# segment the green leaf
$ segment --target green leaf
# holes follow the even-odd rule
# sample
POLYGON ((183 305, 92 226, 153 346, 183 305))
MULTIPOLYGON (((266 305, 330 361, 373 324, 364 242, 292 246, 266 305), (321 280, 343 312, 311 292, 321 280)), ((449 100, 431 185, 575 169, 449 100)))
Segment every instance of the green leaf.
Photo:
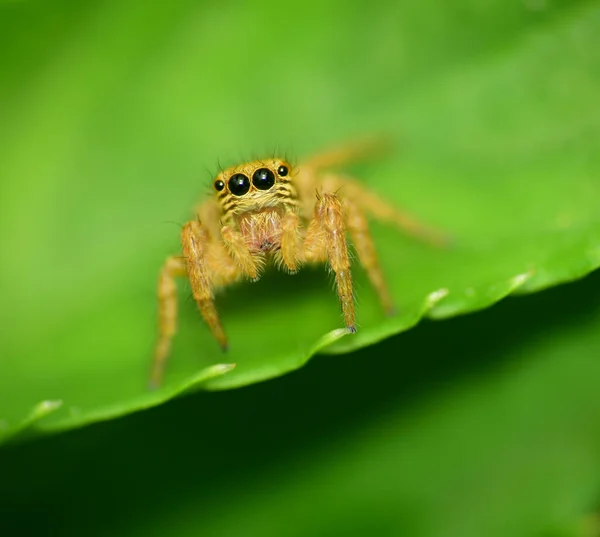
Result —
POLYGON ((0 451, 4 515, 0 520, 0 534, 113 536, 194 535, 210 536, 409 535, 416 537, 592 537, 598 533, 585 531, 597 509, 600 486, 600 399, 597 392, 600 375, 600 277, 598 273, 586 280, 527 297, 512 298, 480 314, 452 319, 444 323, 423 323, 412 331, 349 355, 322 357, 294 375, 232 391, 197 394, 136 415, 0 451))
POLYGON ((190 386, 220 390, 264 380, 301 367, 316 351, 347 352, 408 329, 423 317, 442 318, 486 307, 514 291, 528 292, 583 276, 600 265, 600 111, 596 100, 600 91, 599 2, 487 2, 406 2, 375 7, 340 1, 292 6, 235 2, 220 7, 183 2, 154 5, 109 1, 78 7, 56 3, 51 8, 23 2, 0 6, 0 77, 8 82, 0 88, 0 217, 1 265, 0 434, 7 438, 35 423, 36 431, 59 430, 109 418, 160 403, 190 386), (178 252, 178 225, 190 217, 194 201, 204 193, 217 166, 278 149, 299 157, 375 131, 389 133, 401 147, 394 155, 351 168, 367 186, 455 237, 452 250, 437 251, 374 221, 373 235, 400 314, 385 319, 363 272, 355 268, 359 331, 324 348, 328 334, 342 325, 337 300, 324 270, 311 268, 295 276, 267 274, 261 282, 233 288, 219 297, 218 305, 230 342, 230 353, 223 355, 202 323, 185 284, 181 291, 181 320, 164 388, 151 394, 145 388, 156 328, 156 274, 166 255, 178 252), (217 364, 237 364, 225 375, 202 374, 217 364), (43 401, 61 401, 51 413, 35 413, 43 401))

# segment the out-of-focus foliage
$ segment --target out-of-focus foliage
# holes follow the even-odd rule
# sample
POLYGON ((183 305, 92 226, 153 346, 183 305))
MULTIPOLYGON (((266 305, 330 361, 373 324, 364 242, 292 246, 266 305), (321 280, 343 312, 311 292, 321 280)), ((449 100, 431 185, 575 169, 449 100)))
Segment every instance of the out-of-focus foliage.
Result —
POLYGON ((600 375, 600 277, 596 274, 583 281, 526 297, 512 298, 483 312, 438 323, 425 322, 409 332, 352 354, 322 357, 292 375, 231 391, 197 394, 146 412, 23 445, 6 447, 0 455, 1 535, 177 536, 317 536, 410 535, 416 537, 591 537, 600 484, 600 399, 597 392, 600 375))

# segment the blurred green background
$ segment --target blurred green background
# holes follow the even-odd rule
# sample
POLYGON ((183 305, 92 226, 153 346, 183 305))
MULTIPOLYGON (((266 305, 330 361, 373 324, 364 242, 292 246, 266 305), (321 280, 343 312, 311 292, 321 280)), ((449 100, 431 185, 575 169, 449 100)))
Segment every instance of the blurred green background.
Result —
POLYGON ((487 311, 439 323, 426 322, 400 336, 424 317, 441 319, 487 307, 513 291, 530 292, 584 276, 600 265, 600 2, 564 0, 415 2, 312 2, 280 4, 269 2, 7 2, 0 4, 0 294, 0 441, 21 434, 25 444, 9 444, 0 450, 0 534, 341 535, 592 535, 598 492, 600 318, 597 276, 528 297, 513 298, 487 311), (395 140, 395 153, 351 168, 369 187, 455 237, 453 249, 437 251, 376 222, 372 232, 400 314, 385 319, 363 273, 356 269, 359 333, 328 346, 327 333, 341 325, 338 303, 323 269, 307 270, 294 277, 269 273, 261 282, 228 291, 218 302, 232 350, 223 356, 200 320, 185 284, 181 286, 181 324, 164 388, 152 393, 144 389, 156 330, 155 279, 165 256, 178 250, 178 225, 190 217, 194 202, 207 192, 217 167, 278 150, 297 161, 338 143, 381 132, 395 140), (235 389, 190 395, 152 410, 49 438, 35 437, 106 420, 162 403, 191 388, 235 389), (289 375, 257 384, 300 368, 318 351, 332 353, 289 375), (212 366, 235 361, 234 371, 215 377, 212 366))

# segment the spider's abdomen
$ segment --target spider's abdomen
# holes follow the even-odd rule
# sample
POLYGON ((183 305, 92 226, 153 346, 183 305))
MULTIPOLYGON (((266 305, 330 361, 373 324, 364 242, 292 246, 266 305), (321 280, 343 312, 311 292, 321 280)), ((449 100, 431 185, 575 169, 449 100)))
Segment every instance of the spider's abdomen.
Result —
POLYGON ((282 231, 281 225, 282 213, 281 209, 274 207, 259 211, 243 213, 239 216, 238 225, 248 247, 251 252, 272 253, 280 248, 282 231))

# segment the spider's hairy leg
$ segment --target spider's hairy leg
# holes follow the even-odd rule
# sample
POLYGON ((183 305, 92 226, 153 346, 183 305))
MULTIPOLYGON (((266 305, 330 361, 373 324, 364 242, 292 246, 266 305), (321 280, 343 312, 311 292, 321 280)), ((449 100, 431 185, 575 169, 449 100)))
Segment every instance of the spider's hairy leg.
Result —
POLYGON ((334 193, 324 193, 316 202, 314 218, 309 225, 304 242, 306 260, 314 262, 328 260, 335 274, 336 287, 341 304, 345 323, 349 331, 356 332, 355 313, 353 289, 348 250, 345 234, 344 217, 342 203, 339 197, 334 193))
POLYGON ((259 273, 259 266, 254 257, 248 248, 241 233, 229 225, 225 225, 221 229, 220 233, 223 241, 227 248, 231 256, 241 271, 254 280, 258 279, 259 273))
POLYGON ((337 174, 328 174, 323 177, 323 182, 330 189, 341 189, 346 197, 354 201, 357 207, 370 214, 376 219, 396 225, 407 234, 434 246, 441 247, 448 246, 450 239, 445 233, 426 224, 409 214, 400 210, 354 180, 337 174))
POLYGON ((169 354, 172 340, 177 328, 177 292, 175 282, 175 277, 186 276, 186 267, 185 260, 179 257, 170 256, 166 261, 161 270, 158 283, 158 298, 159 304, 158 308, 159 318, 159 337, 156 345, 153 365, 151 374, 150 385, 155 388, 160 384, 163 374, 164 364, 169 354))
POLYGON ((215 306, 213 288, 211 280, 211 272, 208 261, 209 250, 211 246, 208 230, 198 221, 190 221, 184 225, 181 237, 183 252, 187 262, 187 270, 194 298, 206 323, 223 350, 227 350, 227 339, 223 329, 215 306))
POLYGON ((378 294, 380 302, 386 313, 391 314, 394 312, 394 305, 382 272, 372 238, 369 229, 367 220, 364 214, 354 202, 348 199, 344 199, 344 205, 346 220, 346 225, 361 264, 366 270, 372 284, 375 288, 378 294))
POLYGON ((302 247, 300 239, 300 218, 297 212, 289 211, 284 216, 282 220, 281 253, 284 264, 293 273, 298 270, 301 259, 301 251, 302 247))
POLYGON ((335 166, 341 166, 368 158, 372 158, 376 155, 388 152, 391 147, 390 139, 381 135, 366 138, 333 148, 329 151, 318 154, 305 162, 304 165, 314 169, 319 170, 335 166))
POLYGON ((184 257, 169 257, 162 268, 158 286, 159 308, 159 339, 157 344, 150 382, 150 387, 158 387, 162 381, 165 363, 169 353, 173 337, 176 331, 177 319, 177 296, 174 278, 178 276, 187 276, 190 282, 194 298, 206 323, 223 350, 227 350, 227 340, 215 307, 213 293, 215 289, 228 285, 238 280, 242 274, 225 248, 220 242, 212 240, 208 229, 197 221, 191 221, 183 225, 181 239, 184 257))

